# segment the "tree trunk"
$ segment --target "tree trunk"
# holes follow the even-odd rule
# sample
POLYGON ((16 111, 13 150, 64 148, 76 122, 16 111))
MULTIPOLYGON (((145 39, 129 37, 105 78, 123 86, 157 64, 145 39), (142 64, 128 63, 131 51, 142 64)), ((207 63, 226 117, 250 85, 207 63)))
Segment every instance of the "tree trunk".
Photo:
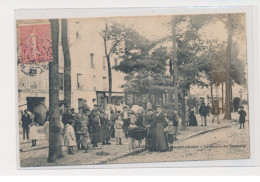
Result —
POLYGON ((213 105, 214 98, 213 97, 213 87, 212 78, 210 82, 211 96, 211 104, 213 105))
POLYGON ((183 90, 182 93, 182 129, 185 130, 186 126, 186 109, 185 94, 185 90, 183 90))
POLYGON ((178 111, 178 82, 177 84, 178 80, 177 65, 177 55, 176 38, 176 28, 175 30, 176 24, 175 18, 173 15, 172 20, 172 34, 173 50, 172 57, 174 73, 173 79, 174 83, 174 102, 175 106, 174 109, 178 111))
POLYGON ((112 74, 110 60, 110 55, 106 55, 107 60, 108 72, 109 86, 109 91, 108 104, 111 104, 112 102, 112 74))
POLYGON ((226 65, 226 88, 225 105, 225 114, 224 119, 226 119, 230 120, 231 118, 231 105, 230 100, 231 96, 230 91, 231 86, 230 77, 231 58, 232 40, 232 36, 233 32, 232 27, 232 19, 231 14, 228 14, 228 19, 227 17, 228 23, 228 43, 226 55, 227 60, 226 65))
POLYGON ((52 45, 53 61, 49 63, 49 123, 49 153, 47 162, 53 162, 62 155, 61 140, 60 124, 59 107, 59 94, 58 63, 58 51, 59 29, 59 21, 56 19, 52 19, 54 20, 49 20, 50 22, 51 29, 52 45))
POLYGON ((70 105, 71 105, 71 63, 69 47, 68 42, 68 32, 67 23, 67 19, 63 19, 61 20, 62 32, 61 38, 62 40, 62 46, 64 58, 64 103, 70 105))
POLYGON ((222 113, 224 113, 224 87, 223 89, 224 82, 222 80, 222 113))

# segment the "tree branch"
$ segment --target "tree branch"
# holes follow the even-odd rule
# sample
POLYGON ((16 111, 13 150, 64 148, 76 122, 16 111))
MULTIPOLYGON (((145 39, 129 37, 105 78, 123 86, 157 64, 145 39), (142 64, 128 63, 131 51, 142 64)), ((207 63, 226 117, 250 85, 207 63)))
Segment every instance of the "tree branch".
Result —
POLYGON ((222 22, 226 25, 227 25, 227 22, 223 20, 220 16, 216 16, 217 19, 222 22))
POLYGON ((109 55, 115 51, 117 45, 122 41, 124 37, 122 37, 116 41, 115 44, 114 43, 109 52, 109 55))

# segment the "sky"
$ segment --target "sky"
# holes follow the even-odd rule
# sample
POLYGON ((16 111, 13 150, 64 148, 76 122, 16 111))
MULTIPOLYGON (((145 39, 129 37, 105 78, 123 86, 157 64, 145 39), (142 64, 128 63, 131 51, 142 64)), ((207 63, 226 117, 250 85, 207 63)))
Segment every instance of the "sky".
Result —
MULTIPOLYGON (((171 34, 171 28, 170 24, 171 20, 171 16, 146 16, 142 17, 140 16, 138 17, 122 17, 110 18, 109 21, 116 21, 116 22, 124 24, 129 27, 133 26, 133 28, 137 30, 140 34, 146 37, 147 39, 152 40, 157 40, 166 36, 172 35, 171 34)), ((224 23, 220 21, 213 21, 215 22, 211 22, 206 26, 205 26, 199 31, 201 35, 202 38, 210 40, 214 40, 215 39, 222 43, 223 41, 227 42, 227 33, 228 33, 224 23)), ((246 33, 247 32, 243 31, 239 33, 235 32, 233 37, 233 41, 237 41, 239 43, 240 53, 240 58, 246 61, 246 33)), ((245 16, 243 17, 241 21, 242 24, 245 24, 245 16)), ((202 15, 200 16, 204 16, 206 15, 202 15)), ((180 27, 183 28, 185 27, 180 27)))

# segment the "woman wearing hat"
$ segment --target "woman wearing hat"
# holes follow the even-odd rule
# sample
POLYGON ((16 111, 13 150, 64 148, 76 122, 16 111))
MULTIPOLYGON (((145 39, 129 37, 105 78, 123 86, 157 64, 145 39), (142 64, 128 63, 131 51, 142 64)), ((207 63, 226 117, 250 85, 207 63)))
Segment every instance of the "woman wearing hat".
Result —
POLYGON ((194 110, 194 108, 192 109, 190 109, 189 114, 189 126, 198 126, 197 120, 196 117, 194 110))
POLYGON ((164 133, 164 129, 168 124, 165 118, 165 116, 162 112, 162 108, 159 106, 157 106, 157 112, 154 119, 157 124, 156 123, 155 136, 155 151, 168 151, 169 149, 169 148, 165 132, 164 133))
POLYGON ((151 108, 147 110, 149 111, 148 112, 146 117, 147 125, 148 123, 150 125, 149 132, 148 149, 151 151, 155 151, 155 147, 156 135, 156 129, 157 123, 155 119, 155 115, 152 108, 151 108))

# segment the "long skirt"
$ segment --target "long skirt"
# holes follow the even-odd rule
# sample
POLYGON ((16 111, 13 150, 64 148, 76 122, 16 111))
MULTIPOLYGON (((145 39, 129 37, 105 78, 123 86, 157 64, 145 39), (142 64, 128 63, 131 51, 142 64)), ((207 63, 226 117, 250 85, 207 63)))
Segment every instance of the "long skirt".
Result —
POLYGON ((92 127, 91 142, 92 144, 96 144, 100 142, 101 142, 101 127, 99 126, 94 126, 92 127))
POLYGON ((39 138, 38 134, 38 130, 37 126, 31 126, 29 131, 29 135, 31 140, 38 140, 39 138))
POLYGON ((149 138, 148 143, 149 141, 148 145, 148 149, 151 151, 155 151, 155 147, 156 137, 156 127, 155 126, 150 128, 149 129, 149 138))
POLYGON ((190 121, 189 126, 197 126, 198 125, 197 121, 196 116, 192 115, 194 116, 190 116, 190 121))
POLYGON ((81 136, 82 138, 81 139, 81 143, 83 148, 86 149, 88 148, 88 144, 92 141, 90 141, 90 137, 89 133, 87 133, 81 136))
POLYGON ((239 123, 243 123, 241 124, 245 123, 246 119, 245 121, 245 117, 239 117, 239 123))
POLYGON ((164 133, 164 128, 163 123, 158 123, 156 127, 156 131, 155 146, 155 151, 168 151, 169 149, 169 148, 165 132, 164 133))
POLYGON ((110 133, 108 125, 104 125, 103 127, 102 125, 101 134, 101 138, 102 142, 103 142, 110 139, 110 133))
POLYGON ((118 138, 122 138, 124 136, 123 129, 115 129, 115 137, 118 138))

